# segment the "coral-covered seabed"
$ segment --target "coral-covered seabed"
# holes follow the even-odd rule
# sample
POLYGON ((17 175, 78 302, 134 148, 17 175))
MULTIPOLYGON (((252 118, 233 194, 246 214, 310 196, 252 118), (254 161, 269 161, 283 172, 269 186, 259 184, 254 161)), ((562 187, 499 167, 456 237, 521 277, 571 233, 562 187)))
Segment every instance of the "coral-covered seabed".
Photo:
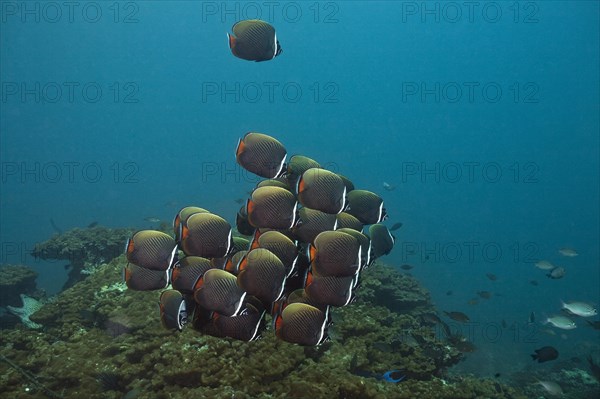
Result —
MULTIPOLYGON (((330 330, 333 340, 318 347, 302 347, 277 340, 268 326, 260 340, 245 342, 202 335, 188 326, 181 332, 167 331, 161 326, 158 313, 158 292, 131 292, 122 282, 122 271, 127 259, 121 255, 107 262, 96 263, 85 276, 50 301, 46 301, 29 319, 42 327, 33 329, 21 324, 0 330, 0 396, 8 398, 44 398, 48 397, 81 398, 372 398, 514 398, 541 397, 543 393, 532 377, 520 387, 510 387, 494 380, 463 376, 449 376, 445 371, 461 360, 463 354, 452 344, 435 336, 433 327, 424 323, 426 315, 435 313, 428 294, 412 277, 401 274, 391 267, 377 263, 364 272, 356 302, 346 307, 333 310, 334 323, 330 330), (396 368, 407 378, 396 385, 376 377, 396 368)), ((121 236, 125 230, 115 230, 115 236, 121 236)), ((93 253, 96 260, 105 255, 93 253)), ((86 258, 82 266, 94 261, 86 258)))

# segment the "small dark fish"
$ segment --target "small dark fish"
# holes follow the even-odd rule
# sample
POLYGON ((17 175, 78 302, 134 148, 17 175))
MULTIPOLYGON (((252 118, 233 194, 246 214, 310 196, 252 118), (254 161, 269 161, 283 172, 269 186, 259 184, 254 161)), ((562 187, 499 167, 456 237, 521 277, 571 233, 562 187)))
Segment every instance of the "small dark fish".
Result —
POLYGON ((535 362, 541 363, 557 359, 559 355, 558 351, 552 346, 545 346, 541 348, 534 350, 535 354, 530 355, 535 362))
POLYGON ((395 238, 387 228, 384 224, 377 223, 373 224, 369 227, 369 236, 371 240, 372 252, 373 258, 376 259, 382 256, 389 254, 393 248, 395 243, 395 238))
POLYGON ((329 214, 308 208, 302 207, 298 212, 299 223, 292 229, 293 233, 297 236, 300 241, 308 243, 312 243, 318 234, 325 231, 334 230, 337 220, 337 215, 329 214))
POLYGON ((93 228, 97 226, 98 226, 99 223, 96 221, 91 222, 90 224, 88 224, 87 228, 93 228))
POLYGON ((528 319, 528 324, 532 324, 535 323, 535 312, 532 311, 529 316, 528 319))
POLYGON ((314 243, 310 247, 310 259, 314 271, 320 276, 352 277, 360 270, 362 255, 361 246, 358 240, 353 236, 347 233, 335 230, 337 231, 326 231, 321 233, 314 239, 314 243))
POLYGON ((348 192, 347 196, 349 207, 346 211, 354 216, 365 224, 372 224, 379 223, 386 219, 388 215, 384 205, 383 199, 375 193, 365 190, 353 190, 348 192))
POLYGON ((248 171, 262 177, 271 179, 279 176, 284 172, 285 162, 287 152, 285 148, 279 141, 272 137, 261 133, 249 132, 239 140, 236 152, 236 160, 238 164, 248 171))
POLYGON ((198 256, 208 258, 221 258, 228 254, 233 246, 232 229, 229 223, 220 216, 208 212, 204 213, 196 213, 189 216, 185 222, 180 225, 180 248, 186 255, 193 256, 198 256))
POLYGON ((246 209, 249 223, 256 228, 267 228, 279 230, 290 229, 296 225, 298 216, 298 203, 294 194, 284 188, 271 186, 255 188, 251 197, 247 202, 246 209))
POLYGON ((486 277, 487 276, 489 280, 494 281, 498 280, 497 279, 497 276, 494 274, 490 273, 486 273, 486 277))
POLYGON ((538 286, 539 284, 537 280, 530 280, 529 283, 534 286, 538 286))
POLYGON ((490 299, 492 297, 492 293, 488 291, 478 291, 477 293, 481 298, 486 299, 490 299))
POLYGON ((181 293, 176 290, 166 290, 161 293, 159 301, 160 315, 161 322, 164 328, 172 330, 177 330, 181 331, 187 322, 187 313, 185 301, 181 293))
POLYGON ((229 45, 233 55, 244 60, 260 62, 270 60, 281 54, 282 50, 273 26, 264 21, 256 19, 239 21, 232 26, 233 35, 227 34, 229 45))
POLYGON ((456 349, 463 353, 469 353, 473 352, 477 349, 475 345, 465 337, 460 334, 454 334, 449 336, 448 335, 448 340, 452 345, 456 347, 456 349))
POLYGON ((124 269, 123 276, 125 282, 128 288, 132 290, 145 291, 163 289, 167 287, 169 283, 169 270, 154 270, 138 266, 133 263, 128 263, 124 269))
POLYGON ((559 279, 565 276, 566 272, 566 270, 562 267, 557 267, 553 269, 546 275, 546 276, 552 279, 559 279))
POLYGON ((423 322, 426 322, 430 324, 435 324, 440 323, 443 321, 435 314, 431 313, 427 313, 420 316, 423 322))
POLYGON ((409 271, 408 270, 414 269, 413 268, 413 266, 408 264, 404 264, 400 266, 401 269, 409 271))
POLYGON ((296 191, 298 200, 303 206, 331 214, 338 214, 344 210, 347 206, 346 197, 346 187, 341 177, 334 173, 324 169, 318 168, 312 168, 305 171, 301 176, 296 185, 296 191))
POLYGON ((263 248, 256 248, 249 251, 240 262, 238 267, 237 284, 249 294, 255 296, 265 303, 271 303, 278 300, 282 296, 287 273, 285 266, 277 256, 267 249, 263 248))
POLYGON ((245 203, 246 201, 247 200, 242 198, 238 198, 234 200, 236 202, 234 203, 240 204, 240 205, 245 203))
POLYGON ((345 306, 353 299, 354 276, 345 277, 327 276, 315 276, 309 271, 305 289, 306 295, 309 299, 323 305, 329 305, 338 307, 345 306))
POLYGON ((453 291, 452 290, 448 290, 446 293, 447 296, 449 296, 453 295, 453 291))
POLYGON ((313 306, 302 303, 292 303, 285 307, 281 313, 274 318, 275 332, 276 336, 284 341, 306 346, 312 346, 319 345, 325 341, 328 337, 327 332, 327 327, 329 323, 329 307, 324 312, 313 306))
POLYGON ((501 375, 501 373, 495 373, 494 376, 495 378, 499 378, 501 375))
POLYGON ((175 240, 167 234, 159 231, 151 230, 143 230, 135 233, 126 243, 126 256, 128 261, 138 266, 151 270, 164 271, 170 269, 177 259, 177 246, 175 240))
POLYGON ((391 231, 395 231, 402 227, 403 225, 403 223, 399 222, 395 223, 389 230, 391 231))
POLYGON ((196 284, 194 292, 194 300, 206 310, 217 312, 225 316, 236 316, 242 308, 247 293, 238 285, 236 276, 224 270, 216 269, 210 269, 203 274, 196 284))
POLYGON ((465 314, 461 312, 455 311, 448 312, 444 311, 444 312, 447 316, 453 320, 461 322, 465 322, 465 323, 470 321, 469 317, 465 314))

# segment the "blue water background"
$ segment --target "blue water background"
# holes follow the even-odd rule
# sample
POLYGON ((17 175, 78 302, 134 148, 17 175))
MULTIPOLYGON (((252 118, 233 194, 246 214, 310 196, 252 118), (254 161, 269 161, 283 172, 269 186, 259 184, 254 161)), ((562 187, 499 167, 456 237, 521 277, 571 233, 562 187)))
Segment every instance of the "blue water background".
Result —
POLYGON ((531 349, 552 344, 571 354, 587 353, 598 335, 578 319, 579 329, 553 336, 521 326, 533 310, 540 320, 559 311, 561 299, 600 302, 599 285, 599 8, 597 2, 498 2, 484 15, 482 2, 471 17, 463 7, 459 19, 442 3, 430 3, 434 14, 423 13, 421 2, 280 3, 272 16, 260 2, 261 17, 275 25, 284 53, 272 62, 249 63, 231 56, 225 34, 237 20, 257 16, 245 3, 228 3, 230 13, 210 12, 222 2, 135 2, 120 6, 118 17, 108 3, 98 3, 103 13, 98 23, 89 23, 78 12, 71 24, 65 15, 56 23, 3 13, 0 42, 2 93, 0 120, 2 175, 0 239, 2 243, 1 263, 26 264, 41 273, 37 283, 51 294, 58 291, 67 277, 61 262, 42 262, 27 255, 32 246, 54 234, 50 218, 63 230, 97 221, 107 227, 157 227, 143 218, 151 216, 170 221, 180 207, 196 204, 235 222, 236 199, 243 198, 258 180, 235 165, 234 152, 239 137, 249 130, 275 135, 292 154, 304 154, 351 178, 357 187, 381 193, 390 215, 388 225, 402 221, 395 250, 383 260, 391 265, 409 264, 440 310, 460 310, 472 317, 472 334, 459 324, 480 349, 470 358, 473 370, 493 372, 528 363, 531 349), (29 88, 54 82, 65 89, 57 102, 39 101, 20 90, 23 81, 29 88), (568 269, 564 279, 550 280, 532 263, 543 258, 568 269), (103 92, 98 102, 86 101, 80 88, 89 83, 99 84, 103 92), (493 291, 493 297, 472 307, 466 303, 481 290, 493 291), (563 246, 577 249, 579 257, 565 258, 556 251, 563 246), (518 330, 503 329, 495 339, 494 332, 503 319, 518 330), (73 101, 68 98, 64 82, 77 84, 73 101), (383 188, 384 181, 396 187, 392 192, 383 188), (485 274, 494 273, 499 279, 491 282, 485 274), (269 98, 268 87, 274 87, 274 98, 269 98), (474 87, 474 98, 469 98, 468 87, 474 87))

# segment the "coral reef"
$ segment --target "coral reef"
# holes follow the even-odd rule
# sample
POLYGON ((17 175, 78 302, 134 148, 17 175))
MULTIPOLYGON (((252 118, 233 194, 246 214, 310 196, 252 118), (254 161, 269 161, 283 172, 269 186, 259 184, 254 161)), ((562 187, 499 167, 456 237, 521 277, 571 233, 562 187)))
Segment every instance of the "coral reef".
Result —
POLYGON ((560 386, 563 392, 562 398, 567 399, 590 398, 595 398, 600 397, 600 383, 591 375, 589 371, 581 369, 582 365, 573 361, 572 359, 559 361, 553 365, 551 371, 528 368, 527 370, 515 373, 510 376, 509 380, 510 384, 522 386, 525 394, 529 397, 538 397, 549 396, 543 388, 538 382, 543 380, 555 382, 560 386))
POLYGON ((9 360, 0 363, 0 396, 16 398, 42 398, 52 392, 62 397, 119 398, 211 397, 218 398, 416 398, 523 398, 514 389, 493 381, 465 377, 461 379, 446 377, 444 371, 460 360, 462 355, 448 343, 437 341, 431 329, 420 324, 420 313, 433 311, 428 295, 412 278, 398 274, 394 269, 377 264, 365 271, 359 297, 353 305, 334 310, 333 340, 318 347, 301 347, 278 340, 271 329, 267 329, 259 341, 245 342, 202 335, 188 326, 180 333, 163 330, 158 317, 157 293, 124 290, 120 280, 126 259, 121 256, 98 268, 95 273, 64 291, 53 302, 46 304, 30 318, 45 327, 41 330, 9 329, 0 338, 0 358, 9 360), (396 385, 375 377, 390 369, 399 369, 407 378, 396 385))
POLYGON ((387 307, 390 311, 402 313, 411 311, 420 313, 432 309, 429 293, 423 288, 419 284, 417 280, 408 275, 392 272, 393 268, 389 267, 376 267, 383 264, 377 260, 374 265, 370 268, 366 272, 369 277, 364 279, 361 283, 361 287, 357 291, 358 299, 381 306, 387 307))
POLYGON ((45 242, 36 244, 32 252, 32 256, 47 260, 66 260, 70 269, 68 279, 63 288, 70 287, 90 274, 94 273, 98 265, 114 258, 122 253, 126 241, 131 235, 134 230, 121 228, 113 229, 99 226, 88 228, 75 228, 64 233, 56 234, 45 242))
POLYGON ((10 309, 20 308, 23 304, 21 295, 27 295, 38 299, 44 295, 43 291, 39 290, 36 285, 36 279, 39 274, 32 269, 24 265, 16 265, 4 264, 0 266, 0 329, 12 328, 17 324, 22 322, 17 310, 12 312, 10 309))
POLYGON ((4 264, 0 266, 0 306, 21 306, 20 294, 25 294, 30 295, 34 294, 37 288, 36 285, 37 272, 24 265, 16 265, 4 264))

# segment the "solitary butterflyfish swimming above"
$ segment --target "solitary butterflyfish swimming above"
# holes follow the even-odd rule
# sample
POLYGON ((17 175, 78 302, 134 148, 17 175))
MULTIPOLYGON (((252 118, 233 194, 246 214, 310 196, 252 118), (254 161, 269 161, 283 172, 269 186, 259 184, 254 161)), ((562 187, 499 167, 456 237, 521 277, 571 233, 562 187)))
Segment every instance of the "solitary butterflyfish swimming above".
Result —
POLYGON ((227 34, 228 38, 229 46, 234 56, 246 60, 259 62, 270 60, 281 54, 282 50, 273 26, 266 22, 258 19, 238 21, 232 28, 233 34, 227 34))

